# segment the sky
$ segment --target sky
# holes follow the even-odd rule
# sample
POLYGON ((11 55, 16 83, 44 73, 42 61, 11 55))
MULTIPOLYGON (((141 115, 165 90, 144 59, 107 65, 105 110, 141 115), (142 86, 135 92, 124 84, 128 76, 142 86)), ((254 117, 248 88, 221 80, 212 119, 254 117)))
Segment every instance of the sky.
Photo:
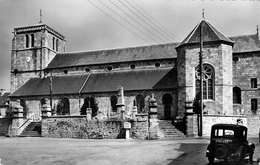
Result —
POLYGON ((204 9, 204 17, 214 26, 225 35, 229 37, 240 35, 255 34, 257 31, 257 25, 260 25, 260 0, 0 0, 0 89, 5 89, 10 92, 10 73, 11 45, 14 28, 38 24, 40 20, 40 9, 42 12, 42 22, 65 36, 67 48, 67 52, 79 52, 83 51, 107 49, 131 47, 169 43, 174 42, 181 42, 202 19, 202 12, 204 9))

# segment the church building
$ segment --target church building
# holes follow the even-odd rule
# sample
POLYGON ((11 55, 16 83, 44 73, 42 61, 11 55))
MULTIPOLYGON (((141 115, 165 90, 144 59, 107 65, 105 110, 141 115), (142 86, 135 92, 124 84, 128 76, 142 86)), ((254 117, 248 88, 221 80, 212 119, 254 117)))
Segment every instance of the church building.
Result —
POLYGON ((260 45, 259 34, 228 37, 223 34, 207 20, 202 19, 187 36, 183 41, 174 43, 114 49, 77 52, 66 52, 66 41, 64 36, 47 25, 42 23, 37 25, 15 28, 12 42, 11 65, 11 90, 10 101, 14 104, 19 99, 25 114, 32 113, 40 120, 41 116, 41 108, 47 98, 52 110, 53 115, 85 115, 88 107, 92 108, 92 117, 96 115, 98 111, 108 118, 117 113, 118 88, 123 86, 125 108, 126 114, 130 115, 133 109, 137 108, 138 113, 148 113, 148 99, 153 93, 158 105, 158 120, 172 120, 185 114, 185 102, 193 101, 200 90, 200 72, 199 63, 200 41, 200 31, 202 27, 203 49, 202 59, 203 63, 203 91, 204 115, 255 115, 259 113, 260 90, 259 86, 260 76, 260 45))

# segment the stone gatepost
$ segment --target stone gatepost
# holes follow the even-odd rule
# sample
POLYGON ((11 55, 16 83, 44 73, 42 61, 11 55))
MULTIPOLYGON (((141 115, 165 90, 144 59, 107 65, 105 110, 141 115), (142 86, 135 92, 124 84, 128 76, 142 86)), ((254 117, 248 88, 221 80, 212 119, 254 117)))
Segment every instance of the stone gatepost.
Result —
POLYGON ((50 117, 52 113, 51 110, 51 106, 47 103, 48 101, 49 100, 45 99, 45 103, 43 104, 42 108, 41 112, 42 110, 42 118, 41 131, 41 135, 44 137, 48 137, 49 133, 48 135, 48 117, 50 117))
POLYGON ((136 120, 136 116, 138 111, 137 110, 137 106, 133 106, 132 113, 132 117, 135 122, 136 120))
POLYGON ((194 116, 193 107, 194 109, 193 102, 191 101, 186 101, 185 104, 184 109, 185 107, 185 114, 184 112, 185 116, 187 129, 186 131, 187 135, 188 136, 192 137, 195 136, 194 131, 194 116))
POLYGON ((124 94, 123 87, 121 86, 119 86, 118 91, 118 103, 116 104, 117 108, 117 113, 122 115, 119 116, 121 117, 120 118, 124 120, 125 118, 125 109, 124 98, 124 94))
POLYGON ((19 101, 18 99, 17 104, 14 108, 13 114, 12 129, 11 134, 12 136, 16 136, 21 134, 23 130, 19 128, 21 127, 24 122, 23 115, 23 108, 20 104, 20 99, 19 101))
POLYGON ((155 97, 154 99, 154 94, 151 94, 151 97, 149 99, 149 122, 148 120, 149 126, 149 138, 150 140, 154 139, 158 139, 159 137, 159 123, 157 115, 158 114, 157 109, 157 103, 155 97))
POLYGON ((97 114, 97 118, 100 120, 103 120, 103 115, 102 111, 99 110, 97 114))
POLYGON ((86 120, 89 121, 92 119, 92 109, 91 108, 87 108, 86 111, 86 120))

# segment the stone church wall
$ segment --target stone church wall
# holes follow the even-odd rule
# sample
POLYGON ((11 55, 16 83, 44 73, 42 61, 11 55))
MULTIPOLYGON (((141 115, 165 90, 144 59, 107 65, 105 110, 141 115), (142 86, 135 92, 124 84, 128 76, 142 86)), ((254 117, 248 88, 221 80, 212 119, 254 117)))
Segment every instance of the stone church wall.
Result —
POLYGON ((259 77, 260 73, 259 67, 260 65, 260 53, 258 52, 253 52, 249 53, 233 54, 233 81, 234 87, 239 87, 241 90, 241 100, 240 109, 235 110, 237 111, 241 111, 241 110, 246 114, 260 114, 260 97, 259 93, 260 83, 259 85, 260 79, 259 77), (253 98, 257 98, 258 100, 258 109, 256 112, 252 112, 251 109, 251 99, 253 98), (251 85, 251 78, 257 78, 257 88, 252 88, 251 85))

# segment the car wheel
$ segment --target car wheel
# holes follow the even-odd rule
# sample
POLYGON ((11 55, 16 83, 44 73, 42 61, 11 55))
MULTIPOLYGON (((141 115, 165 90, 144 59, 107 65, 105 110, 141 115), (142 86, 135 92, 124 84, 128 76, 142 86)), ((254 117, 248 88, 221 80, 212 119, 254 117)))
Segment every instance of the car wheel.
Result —
POLYGON ((226 146, 222 145, 217 145, 216 148, 215 153, 215 157, 218 159, 225 159, 226 158, 228 154, 228 150, 226 146))

